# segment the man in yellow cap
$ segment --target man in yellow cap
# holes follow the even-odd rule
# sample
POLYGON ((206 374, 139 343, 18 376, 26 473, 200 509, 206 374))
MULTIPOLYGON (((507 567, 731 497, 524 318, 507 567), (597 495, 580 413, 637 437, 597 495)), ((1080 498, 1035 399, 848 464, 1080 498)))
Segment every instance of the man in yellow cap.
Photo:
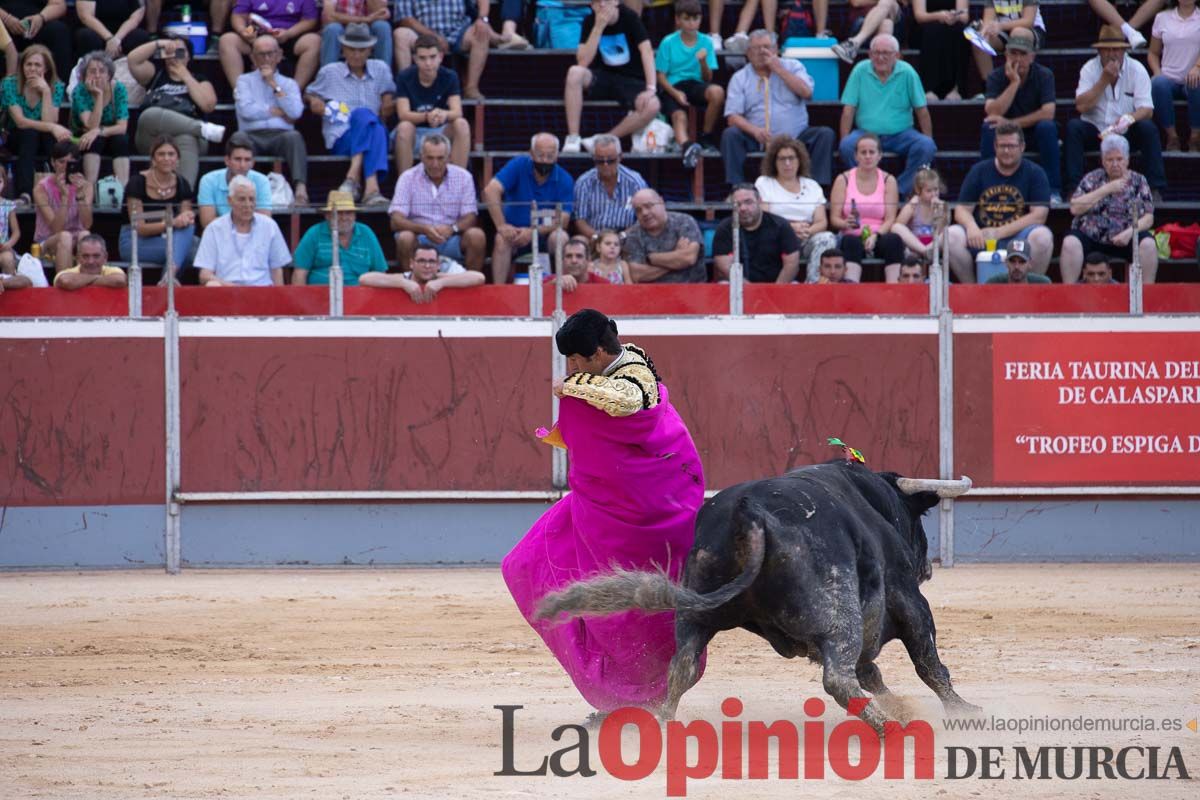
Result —
POLYGON ((358 286, 362 276, 372 272, 385 273, 388 267, 382 249, 374 232, 365 224, 357 223, 355 206, 351 193, 335 191, 329 193, 325 208, 326 220, 308 229, 298 245, 293 258, 292 285, 328 285, 330 269, 332 265, 332 227, 336 217, 339 245, 339 262, 345 286, 358 286))

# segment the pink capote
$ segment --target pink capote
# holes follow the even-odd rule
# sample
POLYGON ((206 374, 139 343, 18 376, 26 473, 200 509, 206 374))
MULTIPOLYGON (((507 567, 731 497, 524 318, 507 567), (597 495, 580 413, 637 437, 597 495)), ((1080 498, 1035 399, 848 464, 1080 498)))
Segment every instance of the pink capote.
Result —
POLYGON ((660 404, 627 417, 612 417, 576 398, 564 397, 557 426, 568 449, 570 461, 568 480, 571 491, 545 512, 502 562, 502 574, 522 614, 559 660, 585 699, 602 712, 628 706, 654 707, 666 699, 668 664, 675 651, 674 612, 648 614, 638 611, 558 622, 533 620, 537 604, 544 595, 579 580, 610 571, 610 564, 643 571, 665 567, 671 579, 678 579, 694 539, 695 517, 703 501, 704 484, 701 461, 686 426, 670 402, 666 387, 659 384, 660 404))

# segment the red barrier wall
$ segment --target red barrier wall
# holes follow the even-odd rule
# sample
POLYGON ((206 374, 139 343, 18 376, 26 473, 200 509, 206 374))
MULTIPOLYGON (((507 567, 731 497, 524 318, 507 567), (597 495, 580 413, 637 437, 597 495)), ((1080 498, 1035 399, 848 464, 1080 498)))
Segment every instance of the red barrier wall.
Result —
MULTIPOLYGON (((746 284, 743 310, 749 314, 923 315, 928 313, 928 286, 871 284, 830 286, 746 284)), ((1128 311, 1128 287, 1119 284, 1104 286, 951 286, 951 304, 956 314, 1122 314, 1128 311)), ((528 286, 483 286, 478 288, 446 291, 430 304, 415 304, 401 291, 353 287, 345 290, 344 309, 347 316, 453 316, 528 317, 528 286)), ((574 293, 564 293, 564 310, 569 314, 583 307, 594 307, 616 316, 675 316, 728 314, 729 286, 721 284, 696 285, 582 286, 574 293)), ((328 313, 328 287, 179 287, 175 300, 180 316, 319 316, 328 313)), ((128 302, 125 290, 91 288, 70 293, 48 288, 6 292, 0 296, 0 317, 62 317, 127 316, 128 302)), ((1197 313, 1200 309, 1200 284, 1146 285, 1143 302, 1146 313, 1197 313)), ((143 289, 143 311, 146 316, 162 316, 166 307, 166 292, 161 286, 143 289)), ((549 315, 554 307, 554 284, 544 285, 544 314, 549 315)))
POLYGON ((165 502, 163 342, 157 339, 0 339, 0 505, 141 504, 165 502))
POLYGON ((185 491, 370 490, 529 490, 550 488, 550 448, 534 439, 533 430, 551 421, 549 342, 544 339, 485 340, 456 338, 382 339, 184 339, 181 344, 182 485, 185 491))

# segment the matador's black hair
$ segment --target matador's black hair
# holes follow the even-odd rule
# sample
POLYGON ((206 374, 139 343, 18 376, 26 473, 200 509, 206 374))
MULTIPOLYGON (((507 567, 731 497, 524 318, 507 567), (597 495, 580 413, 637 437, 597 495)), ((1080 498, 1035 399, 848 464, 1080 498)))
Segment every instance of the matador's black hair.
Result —
POLYGON ((556 335, 556 344, 560 353, 565 356, 577 355, 588 357, 594 355, 598 347, 611 355, 618 355, 621 351, 621 344, 618 337, 616 323, 601 312, 593 309, 583 309, 570 316, 556 335))

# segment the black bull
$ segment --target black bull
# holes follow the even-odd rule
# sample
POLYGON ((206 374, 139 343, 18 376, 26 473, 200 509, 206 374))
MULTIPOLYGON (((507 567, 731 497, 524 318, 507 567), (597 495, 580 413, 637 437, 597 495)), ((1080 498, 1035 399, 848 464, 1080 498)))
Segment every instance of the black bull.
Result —
MULTIPOLYGON (((823 688, 845 709, 852 699, 888 692, 874 660, 887 642, 898 638, 905 646, 919 677, 936 693, 949 713, 977 710, 954 691, 948 670, 938 657, 934 619, 918 585, 932 575, 921 516, 940 501, 935 491, 902 491, 895 473, 877 473, 858 463, 837 461, 797 469, 781 477, 747 482, 721 491, 699 510, 695 540, 678 585, 659 572, 618 572, 577 583, 542 599, 538 616, 606 614, 636 608, 648 611, 676 610, 676 653, 669 666, 668 696, 661 715, 673 719, 680 697, 698 681, 698 656, 717 632, 741 627, 764 638, 783 657, 806 656, 823 666, 823 688)), ((874 698, 863 709, 861 717, 881 732, 888 717, 874 698)))

